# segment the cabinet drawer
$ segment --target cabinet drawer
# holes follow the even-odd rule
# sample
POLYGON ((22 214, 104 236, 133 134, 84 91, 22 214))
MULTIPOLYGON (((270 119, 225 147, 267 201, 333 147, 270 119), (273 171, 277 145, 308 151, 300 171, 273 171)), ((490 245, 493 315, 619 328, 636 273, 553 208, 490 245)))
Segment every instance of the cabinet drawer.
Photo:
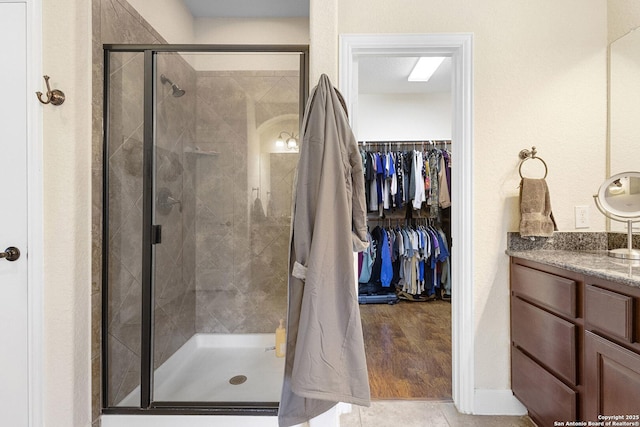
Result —
POLYGON ((511 275, 511 288, 513 292, 522 297, 545 306, 561 314, 571 317, 576 317, 577 308, 576 287, 576 281, 515 264, 512 264, 511 275))
POLYGON ((554 421, 563 420, 577 420, 577 393, 556 378, 516 348, 512 346, 512 389, 515 395, 525 406, 536 423, 541 426, 554 426, 554 421))
POLYGON ((521 348, 559 376, 574 385, 577 383, 576 345, 577 333, 575 325, 528 303, 516 297, 512 297, 511 317, 512 321, 512 340, 515 345, 521 348))
POLYGON ((587 328, 597 330, 628 342, 632 342, 633 303, 633 299, 628 296, 596 287, 588 284, 585 289, 585 320, 587 328))

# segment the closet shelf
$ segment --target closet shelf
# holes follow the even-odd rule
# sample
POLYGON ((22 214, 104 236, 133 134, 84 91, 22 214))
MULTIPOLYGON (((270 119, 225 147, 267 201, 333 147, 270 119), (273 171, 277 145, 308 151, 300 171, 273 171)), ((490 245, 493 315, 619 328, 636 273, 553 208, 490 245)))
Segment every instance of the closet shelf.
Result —
MULTIPOLYGON (((408 217, 403 213, 385 213, 385 217, 380 217, 377 212, 369 212, 367 215, 367 221, 380 223, 386 221, 391 221, 395 223, 397 221, 427 220, 434 219, 434 218, 427 215, 415 216, 408 217)), ((440 220, 444 221, 444 217, 440 220)))
POLYGON ((372 221, 379 220, 402 220, 406 219, 406 214, 407 213, 398 211, 394 212, 389 212, 385 211, 385 215, 384 217, 380 217, 378 213, 379 212, 368 212, 367 215, 367 219, 372 221))

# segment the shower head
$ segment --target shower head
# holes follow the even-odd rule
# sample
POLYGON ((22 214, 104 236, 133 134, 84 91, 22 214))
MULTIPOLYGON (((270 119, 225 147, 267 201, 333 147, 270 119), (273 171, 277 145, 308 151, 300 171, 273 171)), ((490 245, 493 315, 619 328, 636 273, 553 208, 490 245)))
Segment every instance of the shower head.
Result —
POLYGON ((180 88, 163 74, 161 74, 160 78, 162 83, 164 84, 168 84, 171 86, 172 92, 172 96, 176 97, 180 97, 184 95, 185 91, 180 88))
POLYGON ((179 88, 177 85, 173 84, 172 87, 172 95, 175 97, 180 97, 184 95, 185 94, 185 90, 179 88))

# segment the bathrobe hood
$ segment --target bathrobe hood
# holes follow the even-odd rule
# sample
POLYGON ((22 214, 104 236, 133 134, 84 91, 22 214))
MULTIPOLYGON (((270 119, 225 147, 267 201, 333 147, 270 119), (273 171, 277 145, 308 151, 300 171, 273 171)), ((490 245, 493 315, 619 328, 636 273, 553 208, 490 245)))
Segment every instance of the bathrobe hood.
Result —
POLYGON ((362 162, 355 139, 349 125, 344 102, 326 75, 322 75, 318 84, 313 90, 307 103, 302 125, 300 157, 294 182, 288 288, 289 295, 285 373, 278 423, 283 427, 302 423, 326 411, 340 401, 369 406, 370 396, 361 321, 358 303, 353 251, 362 251, 368 246, 366 228, 366 211, 362 162))

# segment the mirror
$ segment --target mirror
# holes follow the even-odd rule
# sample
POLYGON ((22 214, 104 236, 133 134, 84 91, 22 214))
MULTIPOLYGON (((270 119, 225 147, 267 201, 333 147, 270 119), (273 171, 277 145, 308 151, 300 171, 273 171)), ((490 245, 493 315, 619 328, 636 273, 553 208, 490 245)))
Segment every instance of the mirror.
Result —
POLYGON ((640 220, 640 172, 624 172, 612 176, 606 180, 600 187, 597 195, 594 195, 596 205, 601 212, 610 219, 627 223, 627 248, 610 250, 609 255, 617 258, 634 259, 640 259, 640 251, 632 248, 632 223, 640 220))
MULTIPOLYGON (((640 30, 635 29, 610 44, 610 55, 609 134, 609 171, 613 172, 634 170, 638 170, 638 159, 640 159, 640 127, 638 117, 640 117, 640 30)), ((610 223, 610 231, 625 231, 623 224, 610 223)))

